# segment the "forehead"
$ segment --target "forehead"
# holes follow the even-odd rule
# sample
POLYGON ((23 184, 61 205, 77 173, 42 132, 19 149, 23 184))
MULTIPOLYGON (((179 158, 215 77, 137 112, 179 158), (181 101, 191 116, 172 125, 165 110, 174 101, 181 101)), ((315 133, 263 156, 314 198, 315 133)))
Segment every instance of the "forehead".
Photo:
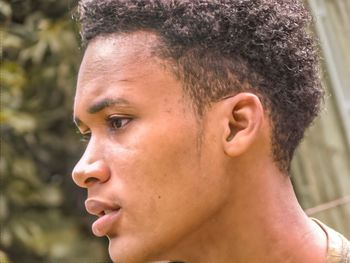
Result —
POLYGON ((105 37, 99 37, 90 42, 85 52, 83 60, 80 67, 75 100, 74 111, 77 112, 77 106, 86 108, 95 101, 106 99, 126 99, 132 102, 142 103, 158 100, 168 101, 179 98, 184 99, 182 85, 175 75, 168 70, 167 62, 158 58, 154 53, 158 41, 155 35, 148 33, 141 32, 140 33, 113 35, 105 37))
POLYGON ((139 73, 140 64, 148 64, 157 60, 161 61, 155 57, 152 51, 157 42, 156 36, 152 34, 140 32, 142 33, 110 35, 103 37, 98 37, 89 43, 84 55, 80 68, 78 81, 84 81, 85 79, 80 77, 87 77, 91 75, 95 76, 113 73, 110 77, 112 77, 118 73, 129 74, 127 75, 139 73))

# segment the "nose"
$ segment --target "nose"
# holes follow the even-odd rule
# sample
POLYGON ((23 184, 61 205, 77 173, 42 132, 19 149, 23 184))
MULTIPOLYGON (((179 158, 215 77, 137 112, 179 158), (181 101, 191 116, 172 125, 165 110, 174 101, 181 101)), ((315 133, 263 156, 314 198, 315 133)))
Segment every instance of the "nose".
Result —
POLYGON ((88 188, 95 184, 99 183, 103 183, 109 180, 110 176, 110 171, 104 159, 102 158, 96 158, 95 161, 89 153, 87 149, 82 157, 76 165, 73 170, 72 175, 73 181, 79 186, 83 188, 88 188))

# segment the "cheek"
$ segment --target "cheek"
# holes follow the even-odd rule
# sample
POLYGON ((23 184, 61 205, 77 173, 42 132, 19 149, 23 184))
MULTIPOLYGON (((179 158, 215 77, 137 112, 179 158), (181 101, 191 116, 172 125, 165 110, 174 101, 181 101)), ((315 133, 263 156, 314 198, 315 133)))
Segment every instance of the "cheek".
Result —
POLYGON ((215 212, 216 207, 220 201, 221 190, 217 178, 212 176, 213 171, 209 171, 206 164, 214 161, 208 153, 199 151, 197 131, 187 129, 186 135, 178 131, 170 134, 164 130, 157 133, 148 133, 148 136, 135 136, 126 147, 121 147, 110 150, 109 156, 113 174, 113 183, 121 201, 124 212, 122 226, 119 230, 120 238, 118 242, 114 239, 113 247, 117 247, 117 243, 124 243, 122 247, 129 248, 133 247, 137 250, 148 251, 165 251, 196 229, 215 212), (117 157, 114 161, 112 156, 117 157))
POLYGON ((165 135, 154 138, 149 138, 141 140, 134 140, 135 143, 127 147, 110 152, 108 156, 119 156, 109 162, 112 163, 112 170, 116 178, 122 186, 121 192, 130 199, 136 199, 140 202, 151 199, 154 201, 161 200, 166 197, 165 192, 168 195, 179 191, 189 185, 190 178, 195 179, 192 174, 198 164, 198 159, 199 155, 193 142, 189 137, 185 138, 181 136, 163 136, 165 135))
POLYGON ((207 173, 210 173, 201 162, 208 163, 213 161, 209 159, 204 161, 200 158, 205 158, 198 151, 197 137, 196 134, 188 134, 184 136, 158 137, 156 141, 148 140, 124 154, 125 157, 124 162, 119 164, 119 168, 121 172, 120 179, 123 186, 123 195, 135 210, 131 212, 136 213, 141 217, 154 218, 179 218, 183 212, 189 216, 195 209, 200 209, 208 195, 208 185, 212 184, 212 177, 207 173))
POLYGON ((146 215, 144 217, 159 217, 166 210, 170 211, 179 205, 184 192, 189 192, 195 194, 196 190, 198 173, 198 162, 199 155, 197 145, 197 137, 195 131, 188 129, 186 134, 177 131, 170 134, 169 132, 172 128, 168 127, 168 129, 143 131, 134 132, 132 140, 116 147, 110 147, 106 155, 109 160, 112 172, 114 184, 117 188, 116 191, 129 211, 131 215, 138 214, 146 215))

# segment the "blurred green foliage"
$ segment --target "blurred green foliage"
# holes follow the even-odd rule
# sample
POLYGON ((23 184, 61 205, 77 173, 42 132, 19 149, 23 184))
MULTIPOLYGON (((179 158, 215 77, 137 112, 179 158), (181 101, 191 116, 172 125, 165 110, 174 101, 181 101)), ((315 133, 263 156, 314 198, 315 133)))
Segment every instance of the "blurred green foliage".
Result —
POLYGON ((90 229, 91 219, 86 213, 83 206, 85 195, 84 191, 78 189, 71 181, 70 172, 82 151, 82 146, 72 124, 72 105, 77 71, 82 52, 79 48, 78 27, 71 17, 77 2, 73 1, 27 0, 0 1, 1 43, 1 65, 0 70, 1 98, 0 129, 1 133, 0 186, 0 262, 36 262, 62 262, 66 263, 95 262, 108 262, 106 240, 99 240, 93 237, 90 229))

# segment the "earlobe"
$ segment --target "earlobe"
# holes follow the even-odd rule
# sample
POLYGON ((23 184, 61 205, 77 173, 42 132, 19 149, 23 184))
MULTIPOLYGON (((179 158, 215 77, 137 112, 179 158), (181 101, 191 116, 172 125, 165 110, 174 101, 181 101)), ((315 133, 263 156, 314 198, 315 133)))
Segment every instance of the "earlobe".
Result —
POLYGON ((248 150, 259 137, 264 117, 264 111, 260 99, 255 95, 251 93, 241 93, 229 98, 224 102, 225 112, 226 116, 227 116, 225 125, 226 125, 223 143, 224 145, 224 150, 227 155, 233 157, 241 155, 248 150))

